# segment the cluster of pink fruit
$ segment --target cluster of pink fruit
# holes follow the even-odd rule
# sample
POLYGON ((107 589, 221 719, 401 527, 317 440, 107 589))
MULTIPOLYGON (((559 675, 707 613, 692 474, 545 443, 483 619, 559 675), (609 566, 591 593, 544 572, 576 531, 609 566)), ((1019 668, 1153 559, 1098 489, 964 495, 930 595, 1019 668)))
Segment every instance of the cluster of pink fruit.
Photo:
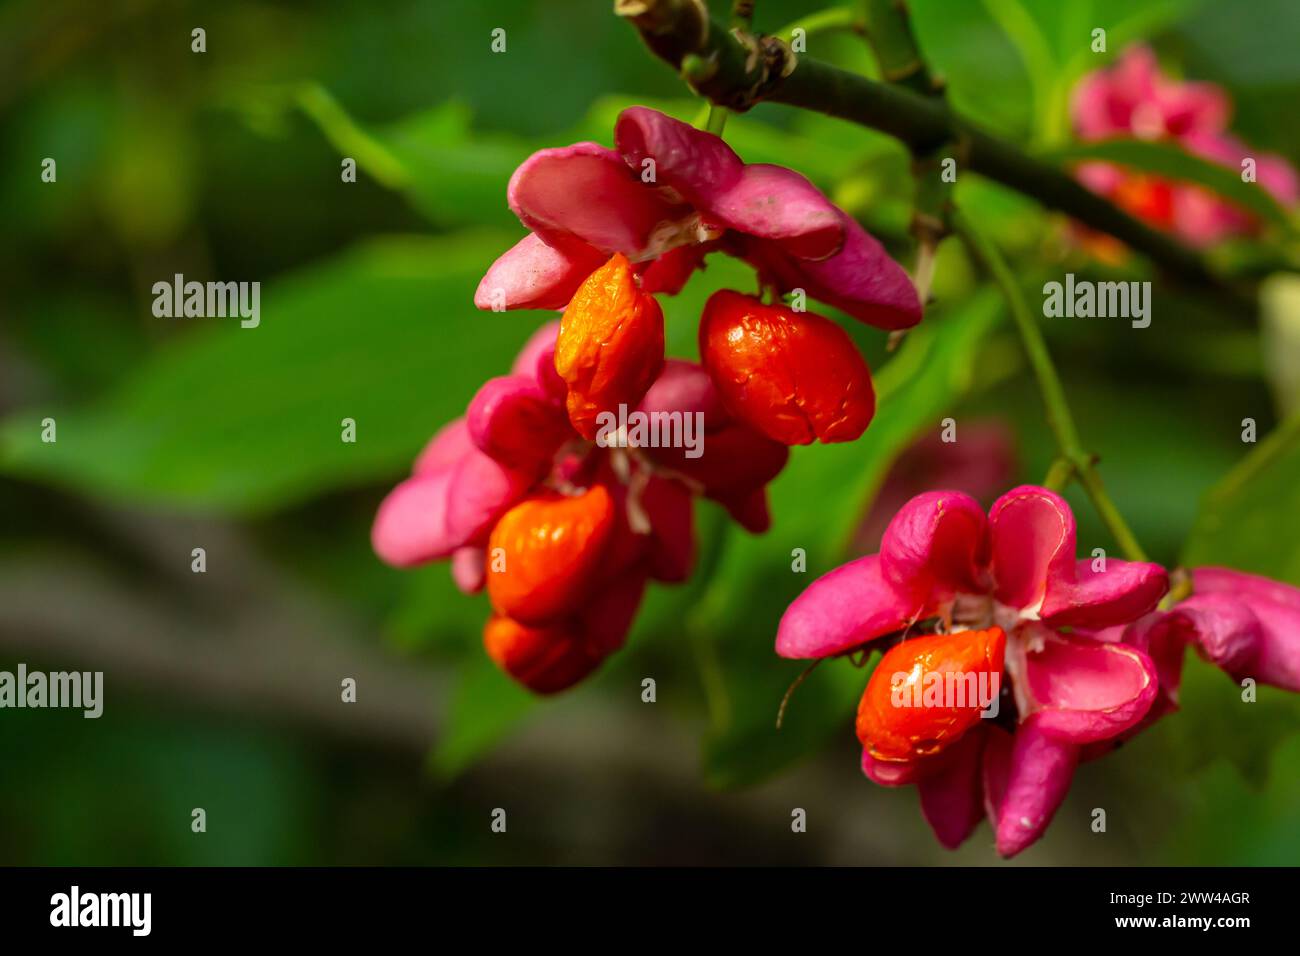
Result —
MULTIPOLYGON (((700 495, 720 502, 745 529, 761 533, 769 524, 765 485, 783 469, 790 445, 856 440, 876 411, 870 371, 845 332, 828 318, 784 306, 779 296, 795 289, 882 330, 905 329, 921 320, 921 304, 909 277, 864 230, 798 173, 776 166, 745 164, 721 139, 641 106, 618 117, 612 150, 590 142, 536 152, 511 177, 507 198, 529 233, 486 271, 475 300, 481 309, 563 309, 562 319, 537 331, 507 375, 485 382, 462 417, 440 431, 380 509, 372 535, 378 555, 399 567, 449 557, 456 582, 466 593, 486 588, 493 610, 483 633, 487 652, 507 673, 539 693, 557 692, 582 679, 622 645, 648 581, 681 582, 694 561, 693 500, 700 495), (665 359, 663 316, 655 295, 676 293, 714 251, 748 261, 768 299, 722 290, 710 299, 699 322, 700 363, 665 359), (629 411, 703 416, 703 453, 597 442, 596 419, 629 411)), ((913 497, 892 517, 878 553, 851 562, 818 579, 790 606, 779 625, 776 650, 787 658, 824 658, 880 649, 884 656, 866 685, 857 719, 864 774, 884 786, 916 784, 925 816, 944 845, 959 845, 987 815, 1001 853, 1012 856, 1040 837, 1063 798, 1078 764, 1102 755, 1175 708, 1185 648, 1191 647, 1233 677, 1300 691, 1300 590, 1223 568, 1194 569, 1190 597, 1159 610, 1170 576, 1155 563, 1077 561, 1074 519, 1065 501, 1048 489, 1025 485, 1003 494, 987 515, 968 494, 937 490, 913 497), (923 695, 924 707, 899 706, 899 693, 936 677, 940 689, 972 676, 999 689, 999 703, 923 695)), ((1226 100, 1212 88, 1163 79, 1148 52, 1138 49, 1079 88, 1074 115, 1084 139, 1122 134, 1171 139, 1217 161, 1235 161, 1241 145, 1224 131, 1226 100)), ((1255 226, 1247 215, 1196 189, 1093 164, 1079 175, 1134 213, 1201 242, 1255 226)), ((1295 201, 1295 173, 1264 156, 1260 180, 1282 200, 1295 201)))

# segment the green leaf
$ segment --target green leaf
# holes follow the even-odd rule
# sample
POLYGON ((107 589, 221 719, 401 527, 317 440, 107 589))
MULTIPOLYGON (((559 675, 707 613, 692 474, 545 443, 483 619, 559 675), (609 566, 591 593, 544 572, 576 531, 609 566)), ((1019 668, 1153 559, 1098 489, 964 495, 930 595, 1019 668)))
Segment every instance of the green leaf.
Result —
POLYGON ((514 352, 536 325, 523 315, 477 313, 471 295, 486 266, 512 239, 500 233, 469 232, 443 238, 391 238, 364 243, 335 259, 274 282, 262 289, 260 326, 241 329, 238 319, 187 319, 196 328, 158 351, 114 392, 85 408, 24 408, 0 425, 0 470, 49 481, 104 497, 236 512, 263 512, 331 490, 400 475, 435 429, 462 412, 475 389, 487 376, 504 373, 514 352), (41 442, 41 420, 48 416, 57 419, 57 443, 41 442), (356 420, 356 443, 341 441, 341 420, 356 420))
MULTIPOLYGON (((1140 4, 1129 0, 1072 0, 1066 4, 1057 0, 984 0, 979 6, 995 22, 1016 50, 1030 81, 1035 117, 1036 141, 1054 144, 1065 141, 1069 128, 1069 107, 1072 90, 1082 75, 1105 64, 1108 59, 1134 42, 1140 42, 1177 22, 1203 0, 1146 0, 1140 4), (1104 31, 1108 50, 1100 54, 1093 49, 1093 34, 1099 29, 1104 31)), ((973 84, 969 92, 981 92, 973 84)))
POLYGON ((1300 414, 1294 414, 1246 456, 1206 497, 1180 561, 1185 566, 1221 565, 1255 573, 1300 586, 1300 549, 1295 545, 1300 538, 1300 414))
POLYGON ((1285 229, 1292 228, 1288 214, 1261 184, 1243 182, 1239 170, 1225 167, 1201 158, 1169 144, 1126 139, 1114 139, 1095 143, 1076 145, 1040 154, 1039 159, 1056 164, 1069 164, 1087 161, 1104 161, 1173 179, 1199 185, 1270 222, 1285 229))

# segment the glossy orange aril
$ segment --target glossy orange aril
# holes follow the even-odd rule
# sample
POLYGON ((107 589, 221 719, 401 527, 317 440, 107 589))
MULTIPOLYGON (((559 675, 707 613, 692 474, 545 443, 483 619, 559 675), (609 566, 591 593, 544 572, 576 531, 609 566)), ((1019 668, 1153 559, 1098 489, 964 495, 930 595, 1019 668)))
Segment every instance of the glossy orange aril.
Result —
POLYGON ((886 652, 871 675, 859 706, 856 723, 857 738, 876 760, 907 761, 942 752, 981 720, 981 694, 995 694, 1000 690, 1006 637, 1001 628, 982 629, 922 636, 903 641, 886 652), (907 675, 895 683, 895 675, 907 675))
POLYGON ((490 658, 505 672, 525 686, 540 694, 555 693, 573 685, 593 671, 601 662, 603 656, 588 649, 575 628, 567 622, 543 627, 532 627, 507 617, 493 614, 484 627, 484 646, 490 658))
POLYGON ((782 304, 766 305, 756 298, 724 289, 711 296, 704 309, 699 332, 700 357, 731 414, 773 439, 788 445, 856 440, 866 428, 874 415, 875 397, 868 366, 846 332, 829 319, 813 313, 796 311, 782 304))
POLYGON ((554 493, 521 501, 499 519, 489 538, 487 588, 491 603, 498 612, 526 624, 540 625, 579 611, 597 577, 614 530, 616 509, 608 489, 598 483, 578 496, 567 496, 554 493))
POLYGON ((598 430, 596 415, 606 411, 617 414, 620 403, 634 410, 664 366, 664 328, 662 311, 654 297, 639 290, 630 262, 621 254, 615 254, 605 265, 593 272, 575 293, 563 315, 555 353, 555 368, 568 387, 566 408, 574 428, 587 439, 594 439, 598 430))

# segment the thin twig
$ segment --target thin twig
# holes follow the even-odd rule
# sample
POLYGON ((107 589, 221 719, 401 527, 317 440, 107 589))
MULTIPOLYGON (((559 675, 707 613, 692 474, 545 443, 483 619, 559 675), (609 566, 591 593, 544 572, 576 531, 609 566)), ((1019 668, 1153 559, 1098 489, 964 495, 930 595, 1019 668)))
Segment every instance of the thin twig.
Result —
POLYGON ((1061 382, 1040 329, 1030 312, 1015 276, 999 251, 960 210, 954 210, 951 217, 954 232, 962 238, 974 259, 985 269, 1003 294, 1020 335, 1041 393, 1049 424, 1056 439, 1060 456, 1072 466, 1074 474, 1090 497, 1099 514, 1128 560, 1147 561, 1145 553, 1105 489, 1095 465, 1095 457, 1085 452, 1061 382))

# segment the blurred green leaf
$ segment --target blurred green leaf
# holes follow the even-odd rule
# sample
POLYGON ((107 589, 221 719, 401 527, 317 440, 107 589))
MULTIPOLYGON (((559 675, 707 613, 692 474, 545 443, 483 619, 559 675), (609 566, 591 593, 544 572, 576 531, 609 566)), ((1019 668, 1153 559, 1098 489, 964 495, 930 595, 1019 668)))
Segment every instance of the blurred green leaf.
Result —
POLYGON ((1266 778, 1257 786, 1251 786, 1226 759, 1217 761, 1186 782, 1180 794, 1184 811, 1161 843, 1162 861, 1176 866, 1211 861, 1218 866, 1281 866, 1293 864, 1300 851, 1300 816, 1295 812, 1300 803, 1300 735, 1292 735, 1273 751, 1266 778))
POLYGON ((1300 275, 1288 272, 1273 275, 1260 284, 1261 327, 1269 381, 1282 414, 1300 414, 1300 275))
POLYGON ((705 741, 704 764, 705 783, 713 788, 722 790, 754 785, 810 754, 838 735, 845 743, 853 740, 853 714, 870 672, 858 669, 846 659, 829 661, 817 666, 792 693, 779 731, 775 725, 782 698, 804 668, 774 658, 769 642, 755 642, 749 649, 749 659, 729 658, 725 668, 726 696, 730 723, 724 732, 711 734, 705 741), (755 659, 758 654, 767 654, 778 666, 764 666, 755 659))
POLYGON ((440 561, 418 567, 389 572, 400 576, 405 591, 389 611, 385 625, 385 637, 396 647, 408 652, 429 650, 458 660, 470 656, 483 657, 482 633, 483 623, 491 612, 484 595, 466 595, 455 586, 447 563, 440 561))
MULTIPOLYGON (((1086 71, 1104 65, 1128 45, 1149 38, 1173 24, 1203 0, 1074 0, 986 0, 970 5, 994 22, 1014 49, 1029 81, 1033 113, 1034 142, 1059 143, 1068 135, 1070 95, 1075 84, 1086 71), (1093 30, 1105 32, 1106 46, 1102 52, 1093 51, 1093 30)), ((972 92, 983 91, 981 77, 972 75, 966 79, 972 92)))
POLYGON ((1207 495, 1180 560, 1185 566, 1222 565, 1300 585, 1300 504, 1300 413, 1292 416, 1262 441, 1207 495))
POLYGON ((372 128, 352 118, 324 88, 310 83, 297 91, 297 104, 317 124, 342 156, 355 158, 359 169, 384 185, 406 193, 414 207, 433 222, 449 225, 478 224, 500 225, 514 220, 505 202, 506 186, 512 173, 534 148, 526 141, 512 136, 471 131, 469 108, 454 99, 390 125, 372 128))
POLYGON ((1039 158, 1057 164, 1091 161, 1104 161, 1177 180, 1200 185, 1241 207, 1282 228, 1289 229, 1291 224, 1287 213, 1266 189, 1257 183, 1246 183, 1241 178, 1240 171, 1213 163, 1168 144, 1131 139, 1115 139, 1094 143, 1075 145, 1041 154, 1039 158))
POLYGON ((313 813, 304 811, 325 784, 310 756, 281 736, 254 733, 238 720, 203 722, 176 710, 160 716, 155 708, 139 709, 124 691, 98 721, 53 721, 39 711, 11 711, 5 715, 8 731, 0 741, 0 757, 7 766, 25 766, 25 775, 0 794, 0 820, 24 821, 21 838, 5 841, 6 862, 24 861, 36 866, 86 866, 88 859, 113 865, 253 866, 316 862, 322 857, 322 844, 311 835, 313 813), (190 828, 192 809, 205 809, 209 827, 223 836, 210 841, 195 835, 190 828), (92 785, 98 794, 96 813, 84 813, 84 794, 92 785))
POLYGON ((467 657, 458 673, 455 692, 444 716, 442 733, 429 759, 430 770, 440 780, 447 781, 460 774, 511 730, 539 702, 537 697, 504 675, 483 652, 467 657))
POLYGON ((260 512, 337 488, 400 474, 439 425, 460 414, 482 379, 507 370, 512 353, 534 328, 525 316, 476 313, 471 296, 484 268, 512 239, 499 233, 469 232, 437 239, 406 237, 369 241, 330 261, 267 285, 261 299, 261 326, 241 329, 237 319, 191 319, 199 328, 155 354, 112 394, 86 408, 24 408, 0 425, 0 469, 115 498, 241 512, 260 512), (50 415, 58 422, 58 442, 42 443, 40 421, 50 415), (357 442, 341 442, 341 420, 357 421, 357 442))
POLYGON ((1275 750, 1300 725, 1300 699, 1296 695, 1268 686, 1259 688, 1257 701, 1247 703, 1242 700, 1242 688, 1217 668, 1203 661, 1189 651, 1185 660, 1179 692, 1179 711, 1155 726, 1166 741, 1171 763, 1184 775, 1197 774, 1215 761, 1227 761, 1250 783, 1263 784, 1275 750))
MULTIPOLYGON (((1039 129, 1058 130, 1063 120, 1053 112, 1058 112, 1062 97, 1054 95, 1056 86, 1061 77, 1051 46, 1038 21, 1019 0, 982 0, 983 7, 995 21, 1015 48, 1025 68, 1030 84, 1034 113, 1039 129)), ((1056 4, 1058 9, 1066 4, 1056 4)), ((1078 42, 1084 42, 1081 35, 1078 42)))
POLYGON ((1197 53, 1215 65, 1232 86, 1250 88, 1251 93, 1267 88, 1285 89, 1292 97, 1300 80, 1300 59, 1295 56, 1295 38, 1300 30, 1300 7, 1291 0, 1253 0, 1249 16, 1243 16, 1242 11, 1230 4, 1201 2, 1195 16, 1187 17, 1180 27, 1197 53))
POLYGON ((1030 82, 1023 62, 1006 34, 979 3, 953 3, 948 0, 911 0, 909 6, 921 51, 935 72, 946 79, 948 98, 958 111, 976 121, 1002 132, 1025 137, 1034 127, 1030 82))
POLYGON ((1062 142, 1067 131, 1069 96, 1075 82, 1085 71, 1105 65, 1127 45, 1149 38, 1172 24, 1204 0, 999 0, 956 4, 949 0, 909 0, 922 54, 946 81, 950 101, 962 114, 1025 141, 1062 142), (1092 52, 1092 30, 1105 30, 1107 45, 1105 53, 1092 52))

